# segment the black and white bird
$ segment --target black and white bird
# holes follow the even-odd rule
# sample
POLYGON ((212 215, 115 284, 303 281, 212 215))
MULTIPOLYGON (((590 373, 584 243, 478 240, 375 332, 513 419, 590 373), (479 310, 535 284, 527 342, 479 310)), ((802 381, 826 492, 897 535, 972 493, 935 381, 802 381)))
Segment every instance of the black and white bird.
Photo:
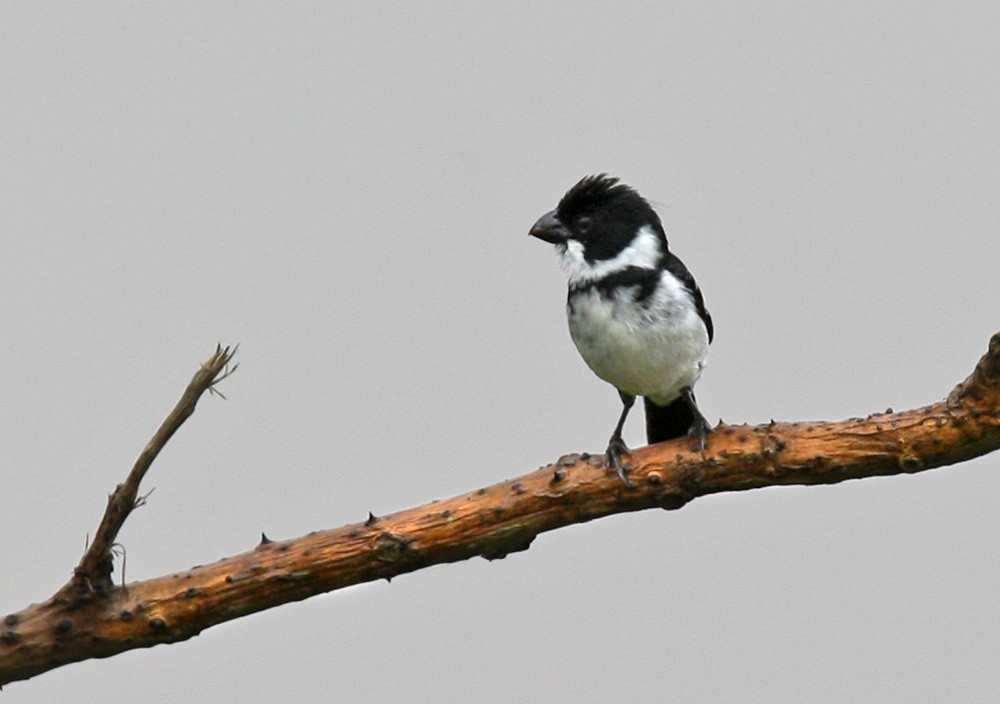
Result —
POLYGON ((530 235, 555 245, 569 279, 567 313, 571 337, 584 360, 596 375, 616 387, 624 406, 606 451, 607 462, 627 484, 620 456, 629 451, 622 438, 622 428, 637 395, 645 398, 647 442, 655 443, 686 435, 696 436, 700 450, 704 450, 709 425, 696 405, 693 388, 705 367, 709 344, 713 337, 713 324, 696 281, 680 259, 670 252, 661 220, 649 203, 633 189, 604 173, 583 178, 564 195, 556 209, 542 216, 530 229, 530 235))

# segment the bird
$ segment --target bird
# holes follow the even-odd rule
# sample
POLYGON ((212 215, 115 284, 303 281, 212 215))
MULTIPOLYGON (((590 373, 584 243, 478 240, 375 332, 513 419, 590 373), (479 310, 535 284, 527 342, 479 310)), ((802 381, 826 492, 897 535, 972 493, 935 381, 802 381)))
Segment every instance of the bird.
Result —
POLYGON ((705 449, 710 426, 696 404, 693 388, 705 368, 709 345, 714 337, 713 323, 695 279, 680 259, 670 251, 662 222, 647 200, 619 179, 604 173, 584 177, 567 191, 554 210, 540 217, 529 230, 529 235, 554 245, 568 278, 567 317, 572 340, 586 364, 598 377, 617 388, 623 407, 605 453, 606 466, 613 468, 624 483, 629 485, 621 456, 630 452, 622 437, 623 427, 637 396, 644 397, 647 442, 651 444, 687 435, 697 439, 692 451, 705 449))

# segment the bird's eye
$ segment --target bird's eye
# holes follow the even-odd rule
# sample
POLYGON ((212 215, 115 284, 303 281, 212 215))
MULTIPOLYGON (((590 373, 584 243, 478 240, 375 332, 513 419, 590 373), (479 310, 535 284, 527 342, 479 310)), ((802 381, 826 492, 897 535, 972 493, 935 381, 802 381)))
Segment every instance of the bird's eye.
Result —
POLYGON ((582 216, 577 218, 575 222, 576 228, 582 233, 587 233, 591 229, 592 225, 592 219, 586 216, 582 216))

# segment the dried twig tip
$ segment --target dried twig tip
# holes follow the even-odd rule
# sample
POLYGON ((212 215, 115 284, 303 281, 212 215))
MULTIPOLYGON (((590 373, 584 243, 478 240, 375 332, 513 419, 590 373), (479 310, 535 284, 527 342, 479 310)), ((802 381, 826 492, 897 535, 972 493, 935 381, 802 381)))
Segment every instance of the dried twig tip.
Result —
POLYGON ((227 400, 225 395, 215 387, 236 371, 239 365, 238 363, 229 366, 239 347, 238 343, 230 349, 229 345, 224 348, 218 343, 214 356, 202 365, 202 369, 212 374, 212 378, 207 388, 208 392, 221 398, 227 400))

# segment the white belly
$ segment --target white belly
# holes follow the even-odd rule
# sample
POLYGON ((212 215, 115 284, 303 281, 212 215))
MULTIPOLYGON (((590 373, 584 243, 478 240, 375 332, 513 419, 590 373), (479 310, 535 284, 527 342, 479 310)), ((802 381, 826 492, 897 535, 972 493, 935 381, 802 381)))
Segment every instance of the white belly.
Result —
POLYGON ((709 341, 706 329, 688 293, 679 287, 666 287, 664 294, 644 308, 638 308, 632 298, 633 290, 622 291, 613 299, 604 298, 595 288, 577 294, 568 308, 568 317, 571 336, 581 355, 595 374, 625 393, 648 397, 659 405, 665 405, 677 398, 685 387, 694 386, 705 365, 709 341))

